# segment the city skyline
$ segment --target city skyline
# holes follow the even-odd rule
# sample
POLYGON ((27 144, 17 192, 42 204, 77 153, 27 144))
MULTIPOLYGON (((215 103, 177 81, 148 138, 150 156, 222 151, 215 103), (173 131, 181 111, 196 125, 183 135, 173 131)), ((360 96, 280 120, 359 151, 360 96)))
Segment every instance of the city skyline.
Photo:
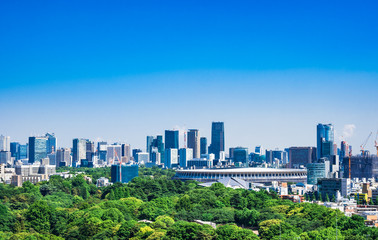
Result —
MULTIPOLYGON (((355 152, 370 133, 378 131, 378 95, 378 46, 376 2, 368 1, 363 4, 348 2, 339 3, 313 4, 301 1, 289 5, 278 0, 274 4, 243 1, 237 3, 203 2, 181 3, 170 1, 146 4, 115 1, 112 5, 82 1, 74 6, 68 3, 25 3, 1 2, 0 27, 1 37, 0 72, 0 134, 11 136, 11 141, 25 142, 29 136, 54 132, 58 138, 58 147, 69 147, 73 138, 127 142, 136 148, 145 149, 145 137, 151 135, 163 135, 166 129, 198 129, 210 142, 212 121, 225 121, 226 148, 240 146, 252 149, 258 144, 271 149, 292 146, 316 146, 316 123, 332 123, 335 128, 335 141, 340 145, 342 134, 355 152), (344 125, 355 134, 343 134, 344 125)), ((372 138, 366 148, 374 152, 372 138)))

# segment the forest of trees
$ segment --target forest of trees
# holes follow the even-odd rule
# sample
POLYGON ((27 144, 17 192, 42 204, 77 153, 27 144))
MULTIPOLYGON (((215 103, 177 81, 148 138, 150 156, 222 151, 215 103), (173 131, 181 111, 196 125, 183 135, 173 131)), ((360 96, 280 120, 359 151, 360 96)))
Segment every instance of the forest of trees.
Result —
MULTIPOLYGON (((99 188, 93 183, 87 181, 81 173, 70 179, 64 179, 59 176, 52 176, 49 181, 34 185, 26 181, 22 187, 0 184, 0 239, 139 239, 268 239, 316 239, 336 239, 336 232, 339 240, 360 239, 378 239, 378 229, 365 227, 363 218, 359 216, 347 217, 340 211, 309 203, 295 203, 279 199, 275 193, 263 191, 235 190, 218 183, 208 188, 198 186, 198 182, 173 180, 174 171, 155 168, 140 168, 140 175, 127 184, 117 183, 111 186, 99 188), (192 222, 196 220, 210 221, 218 224, 216 230, 208 225, 202 225, 192 222), (258 230, 259 236, 255 234, 253 230, 258 230)), ((77 169, 95 180, 102 176, 110 176, 110 169, 77 169)))

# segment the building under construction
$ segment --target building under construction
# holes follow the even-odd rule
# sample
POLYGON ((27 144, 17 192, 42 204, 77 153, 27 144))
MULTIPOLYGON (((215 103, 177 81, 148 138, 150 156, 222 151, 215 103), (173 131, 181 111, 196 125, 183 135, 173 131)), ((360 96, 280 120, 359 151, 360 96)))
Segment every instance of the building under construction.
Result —
MULTIPOLYGON (((365 156, 354 156, 350 157, 351 174, 351 178, 373 178, 378 179, 378 157, 374 155, 370 155, 366 154, 365 156)), ((349 178, 349 157, 345 157, 343 160, 342 166, 343 172, 343 178, 349 178)))

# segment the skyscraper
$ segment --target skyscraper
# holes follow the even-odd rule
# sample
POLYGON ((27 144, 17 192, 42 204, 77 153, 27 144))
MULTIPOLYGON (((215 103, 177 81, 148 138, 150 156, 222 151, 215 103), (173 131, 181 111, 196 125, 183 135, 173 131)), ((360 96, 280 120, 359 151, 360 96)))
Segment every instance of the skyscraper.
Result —
POLYGON ((29 163, 33 163, 37 161, 41 161, 43 159, 47 157, 47 138, 45 137, 29 137, 29 163))
POLYGON ((20 144, 17 142, 12 142, 11 141, 10 146, 11 157, 13 157, 17 159, 19 148, 20 144))
POLYGON ((312 163, 316 161, 316 148, 314 147, 292 147, 290 148, 289 149, 289 164, 290 168, 300 168, 300 166, 302 166, 306 167, 308 163, 312 163))
POLYGON ((248 167, 248 148, 239 147, 235 147, 233 153, 233 161, 240 164, 240 166, 247 167, 248 167))
POLYGON ((203 155, 201 154, 206 154, 208 153, 207 144, 207 138, 205 137, 201 137, 200 140, 200 154, 203 155))
POLYGON ((180 167, 185 168, 187 167, 187 164, 188 160, 192 160, 193 158, 193 149, 189 148, 181 148, 179 151, 179 163, 180 167))
POLYGON ((170 148, 178 149, 179 147, 179 131, 177 130, 165 130, 165 149, 172 149, 170 148))
POLYGON ((153 142, 154 138, 153 136, 147 136, 146 141, 146 152, 150 153, 151 151, 151 146, 153 142))
POLYGON ((47 154, 54 153, 52 152, 56 152, 56 138, 54 133, 46 133, 45 137, 47 138, 46 149, 47 147, 47 154))
POLYGON ((194 149, 193 150, 193 157, 196 158, 200 158, 200 135, 198 130, 196 129, 189 129, 188 136, 188 148, 194 149))
POLYGON ((130 160, 131 153, 131 149, 130 144, 122 144, 121 147, 122 151, 121 155, 122 153, 122 162, 124 163, 128 163, 130 160))
POLYGON ((0 135, 0 151, 6 151, 10 152, 10 138, 11 137, 7 136, 0 135))
POLYGON ((93 160, 93 159, 95 152, 94 142, 87 140, 86 143, 86 159, 88 162, 92 162, 93 160))
POLYGON ((58 149, 56 153, 56 165, 57 167, 62 166, 71 166, 71 149, 69 148, 61 148, 63 149, 58 149))
POLYGON ((328 157, 332 155, 334 155, 334 128, 332 124, 318 124, 317 127, 317 158, 319 159, 323 157, 328 157))
POLYGON ((16 159, 18 160, 23 159, 27 159, 28 157, 28 144, 24 144, 26 145, 19 145, 18 154, 16 159))
POLYGON ((178 149, 172 148, 170 148, 165 150, 165 162, 164 164, 166 168, 171 168, 176 165, 178 165, 178 149))
POLYGON ((225 147, 224 128, 224 123, 222 122, 213 122, 212 125, 211 141, 211 145, 209 147, 209 153, 213 153, 215 155, 215 159, 219 159, 220 157, 220 152, 223 151, 224 151, 225 147))
POLYGON ((81 160, 86 159, 86 146, 87 140, 85 139, 81 139, 75 138, 77 139, 73 139, 73 162, 73 166, 77 166, 77 164, 79 164, 81 160))

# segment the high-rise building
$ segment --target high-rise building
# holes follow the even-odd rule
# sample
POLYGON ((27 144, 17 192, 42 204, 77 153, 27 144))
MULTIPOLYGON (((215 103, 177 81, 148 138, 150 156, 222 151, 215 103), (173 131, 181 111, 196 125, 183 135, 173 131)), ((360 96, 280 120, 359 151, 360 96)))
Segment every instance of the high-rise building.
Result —
POLYGON ((16 159, 18 160, 23 159, 27 159, 28 157, 28 144, 24 144, 26 145, 19 145, 18 154, 16 159))
POLYGON ((88 162, 92 162, 95 154, 95 151, 94 142, 87 140, 86 143, 86 159, 88 162))
POLYGON ((150 153, 152 144, 154 139, 154 137, 152 136, 147 136, 146 141, 146 152, 150 153))
POLYGON ((220 157, 220 153, 221 151, 225 151, 225 139, 224 134, 225 136, 224 129, 224 123, 222 122, 213 122, 212 124, 211 143, 209 147, 209 153, 213 153, 215 155, 215 159, 219 159, 220 157))
POLYGON ((29 163, 33 163, 39 161, 39 162, 43 159, 47 157, 47 138, 45 137, 29 137, 29 163))
POLYGON ((138 152, 136 155, 136 162, 140 163, 144 163, 145 164, 149 162, 149 156, 150 154, 146 152, 138 152))
POLYGON ((266 158, 266 162, 272 164, 276 161, 274 160, 278 160, 280 164, 286 164, 288 161, 288 155, 286 151, 282 151, 277 149, 275 150, 266 150, 266 154, 265 152, 266 158))
POLYGON ((165 162, 164 164, 166 168, 171 168, 177 165, 178 165, 178 149, 173 148, 169 148, 165 150, 165 162))
POLYGON ((261 156, 265 154, 264 148, 260 145, 261 146, 256 146, 255 149, 255 153, 260 155, 261 156))
POLYGON ((11 156, 11 152, 7 151, 0 151, 0 164, 4 164, 7 165, 7 164, 12 165, 11 156))
POLYGON ((71 161, 71 149, 69 148, 60 148, 62 149, 58 149, 56 153, 56 165, 57 167, 62 166, 71 166, 72 162, 71 161))
POLYGON ((207 143, 207 138, 205 137, 201 137, 200 140, 200 151, 201 155, 204 154, 208 154, 207 143))
MULTIPOLYGON (((164 160, 164 149, 163 136, 159 135, 157 136, 155 137, 157 138, 154 138, 151 145, 151 149, 157 149, 157 150, 160 154, 160 159, 164 160)), ((150 159, 152 159, 151 153, 153 152, 150 149, 150 159)))
POLYGON ((332 124, 318 124, 317 127, 317 158, 330 157, 328 156, 334 155, 334 128, 332 124))
POLYGON ((12 142, 11 141, 10 146, 11 157, 14 157, 16 160, 18 156, 19 147, 21 145, 17 142, 12 142))
POLYGON ((130 144, 124 144, 120 145, 122 146, 122 154, 121 152, 123 160, 121 161, 124 163, 128 163, 130 160, 131 153, 131 149, 130 144))
POLYGON ((177 130, 165 130, 165 149, 168 149, 173 148, 178 149, 179 147, 179 131, 177 130))
POLYGON ((306 167, 307 165, 308 164, 316 161, 316 148, 314 147, 293 147, 289 148, 289 164, 290 168, 298 168, 301 166, 306 167))
POLYGON ((187 164, 188 160, 192 160, 193 158, 193 149, 189 148, 183 148, 179 149, 179 163, 180 167, 185 168, 187 167, 187 164))
POLYGON ((193 150, 193 157, 196 158, 200 158, 200 137, 199 130, 195 129, 189 129, 188 136, 188 148, 194 149, 193 150))
POLYGON ((107 142, 98 142, 97 144, 98 146, 97 147, 98 151, 107 151, 107 144, 108 146, 107 142))
POLYGON ((138 170, 138 165, 123 165, 115 164, 111 166, 111 182, 115 183, 116 182, 128 183, 130 181, 135 177, 137 177, 139 173, 138 170))
POLYGON ((319 162, 315 163, 311 163, 307 164, 307 183, 310 184, 314 185, 317 184, 318 180, 318 179, 327 177, 326 176, 326 163, 322 162, 319 162))
POLYGON ((57 140, 54 133, 46 133, 45 137, 47 138, 46 146, 47 150, 47 154, 50 154, 56 152, 57 140))
POLYGON ((233 153, 233 161, 241 166, 246 167, 248 166, 248 148, 239 147, 235 147, 233 153))
POLYGON ((161 163, 161 155, 158 151, 157 148, 153 148, 151 154, 151 158, 150 158, 152 163, 157 164, 155 165, 160 165, 161 163))
POLYGON ((7 136, 0 135, 0 151, 6 151, 10 152, 10 138, 11 137, 7 136))
POLYGON ((122 153, 122 146, 117 144, 112 144, 114 145, 108 145, 107 148, 107 162, 111 164, 115 163, 116 160, 118 162, 121 161, 122 153))
POLYGON ((143 151, 140 149, 133 149, 132 152, 133 160, 137 162, 137 155, 140 151, 141 152, 143 151))
POLYGON ((73 162, 73 166, 77 166, 83 159, 86 160, 86 146, 87 140, 85 139, 81 139, 75 138, 77 139, 73 139, 73 162))

